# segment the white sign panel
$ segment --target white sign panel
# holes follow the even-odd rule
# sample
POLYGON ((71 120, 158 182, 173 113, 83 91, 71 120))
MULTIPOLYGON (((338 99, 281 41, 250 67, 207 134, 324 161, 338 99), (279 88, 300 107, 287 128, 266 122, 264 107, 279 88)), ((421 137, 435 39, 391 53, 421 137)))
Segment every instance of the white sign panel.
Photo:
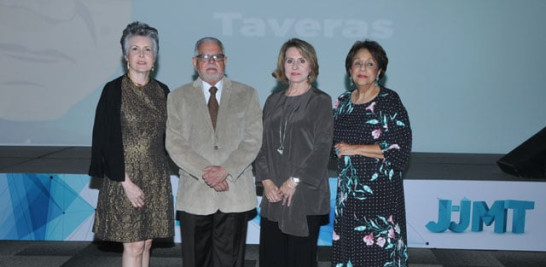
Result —
POLYGON ((546 183, 542 182, 463 181, 437 180, 406 180, 404 183, 406 195, 406 201, 408 236, 408 246, 415 247, 469 249, 516 250, 535 251, 546 251, 546 232, 543 228, 546 217, 546 201, 544 197, 546 190, 546 183))

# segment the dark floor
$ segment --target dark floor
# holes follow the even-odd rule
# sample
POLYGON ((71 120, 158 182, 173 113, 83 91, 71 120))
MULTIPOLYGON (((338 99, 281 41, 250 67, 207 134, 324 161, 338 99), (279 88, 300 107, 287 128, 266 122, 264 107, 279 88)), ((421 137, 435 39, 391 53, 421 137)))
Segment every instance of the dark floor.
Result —
MULTIPOLYGON (((121 248, 119 244, 99 242, 61 241, 20 241, 0 240, 0 267, 37 266, 41 267, 58 266, 121 266, 121 248)), ((62 173, 85 174, 88 168, 90 152, 88 147, 22 147, 0 146, 0 173, 62 173)), ((466 177, 472 180, 513 180, 513 177, 503 173, 495 164, 496 160, 503 155, 481 154, 462 154, 412 153, 411 166, 406 175, 406 179, 449 179, 455 177, 466 177)), ((409 248, 409 260, 410 266, 424 267, 459 266, 506 266, 521 267, 546 266, 546 252, 467 250, 409 248)), ((157 243, 154 247, 151 260, 151 266, 182 266, 180 244, 166 243, 157 243)), ((258 266, 258 245, 247 245, 247 266, 258 266)), ((330 247, 319 247, 319 266, 330 266, 330 247)))
MULTIPOLYGON (((65 267, 108 266, 121 266, 121 246, 115 243, 86 242, 24 241, 10 241, 2 240, 0 244, 0 266, 25 266, 48 267, 61 266, 65 267)), ((409 265, 413 267, 435 267, 476 266, 487 267, 491 266, 522 267, 546 267, 546 253, 536 252, 508 251, 450 250, 442 249, 423 249, 409 248, 409 265)), ((182 266, 180 244, 169 244, 162 243, 154 245, 150 266, 182 266)), ((258 266, 258 245, 249 245, 247 249, 245 266, 258 266)), ((319 247, 319 267, 330 266, 330 247, 319 247)))
MULTIPOLYGON (((508 181, 516 179, 520 181, 537 179, 532 179, 516 177, 503 173, 495 162, 504 155, 496 154, 467 154, 445 153, 426 153, 412 152, 409 167, 405 175, 405 179, 436 179, 457 180, 461 179, 472 180, 487 180, 508 181)), ((87 174, 90 158, 90 147, 84 147, 16 146, 0 146, 0 173, 54 173, 87 174)), ((337 176, 334 163, 330 163, 331 178, 337 176)), ((172 164, 172 174, 178 174, 176 166, 172 164)))

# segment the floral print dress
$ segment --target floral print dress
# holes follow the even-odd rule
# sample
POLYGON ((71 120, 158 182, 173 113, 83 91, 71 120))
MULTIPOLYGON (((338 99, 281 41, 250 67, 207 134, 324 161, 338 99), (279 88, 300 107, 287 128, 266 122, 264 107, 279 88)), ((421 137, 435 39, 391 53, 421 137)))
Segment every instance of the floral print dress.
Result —
POLYGON ((332 266, 407 266, 407 247, 404 196, 402 175, 409 159, 412 141, 411 130, 407 113, 397 93, 389 89, 381 87, 377 97, 365 104, 352 104, 351 99, 351 92, 345 92, 339 97, 334 109, 334 143, 345 142, 349 144, 378 144, 383 151, 384 159, 371 158, 359 155, 351 156, 344 156, 338 160, 338 181, 334 222, 332 266))

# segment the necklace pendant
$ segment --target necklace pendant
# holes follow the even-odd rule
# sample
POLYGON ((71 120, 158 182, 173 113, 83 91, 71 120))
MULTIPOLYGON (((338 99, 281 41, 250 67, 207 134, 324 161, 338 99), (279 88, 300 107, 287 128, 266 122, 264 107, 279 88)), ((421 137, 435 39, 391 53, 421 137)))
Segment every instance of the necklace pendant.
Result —
POLYGON ((284 149, 282 146, 277 149, 278 154, 283 155, 284 149))

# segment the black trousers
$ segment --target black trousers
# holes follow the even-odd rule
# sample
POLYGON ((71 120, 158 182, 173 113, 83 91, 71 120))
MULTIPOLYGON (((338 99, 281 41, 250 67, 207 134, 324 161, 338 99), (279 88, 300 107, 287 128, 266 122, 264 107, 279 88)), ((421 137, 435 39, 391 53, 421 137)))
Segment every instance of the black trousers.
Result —
POLYGON ((324 222, 324 215, 307 216, 307 220, 309 229, 309 236, 305 237, 295 236, 283 233, 279 228, 277 222, 271 221, 264 217, 261 218, 260 229, 259 262, 261 267, 314 267, 318 266, 317 257, 317 243, 320 227, 324 222))
POLYGON ((249 212, 235 213, 223 213, 219 211, 210 215, 196 215, 181 211, 178 212, 181 228, 183 267, 243 267, 245 259, 245 252, 248 217, 249 212))

